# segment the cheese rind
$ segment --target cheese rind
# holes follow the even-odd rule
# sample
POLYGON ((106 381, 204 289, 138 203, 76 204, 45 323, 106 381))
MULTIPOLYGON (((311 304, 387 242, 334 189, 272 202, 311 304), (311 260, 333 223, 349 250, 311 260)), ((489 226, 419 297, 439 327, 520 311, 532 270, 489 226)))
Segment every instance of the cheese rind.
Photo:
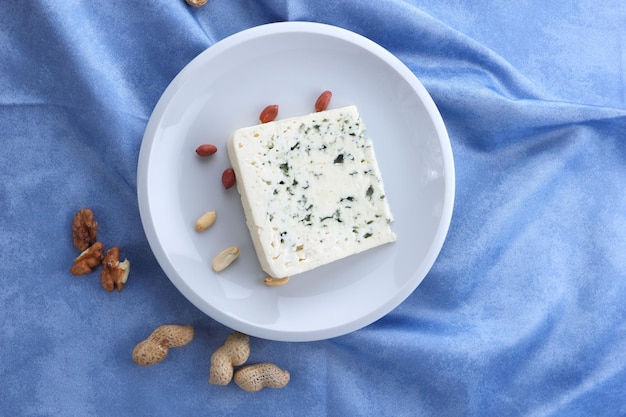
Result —
POLYGON ((238 129, 228 140, 229 157, 237 178, 237 188, 240 193, 248 227, 262 269, 272 277, 291 276, 386 243, 394 242, 396 238, 389 224, 393 221, 371 140, 364 136, 365 129, 355 106, 350 106, 238 129))

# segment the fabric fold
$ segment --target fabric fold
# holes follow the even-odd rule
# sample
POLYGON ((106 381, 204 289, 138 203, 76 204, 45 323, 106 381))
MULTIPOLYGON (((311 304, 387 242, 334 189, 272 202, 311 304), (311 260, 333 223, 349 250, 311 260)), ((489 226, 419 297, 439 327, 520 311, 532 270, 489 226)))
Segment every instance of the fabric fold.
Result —
MULTIPOLYGON (((619 0, 566 2, 444 2, 429 0, 335 1, 211 0, 196 9, 182 0, 156 0, 148 2, 3 2, 0 9, 0 248, 2 255, 0 303, 0 401, 2 414, 14 416, 222 415, 321 416, 578 416, 611 417, 626 415, 626 352, 626 75, 626 8, 619 0), (307 21, 339 26, 371 39, 399 58, 424 85, 442 114, 454 155, 456 186, 453 217, 443 248, 428 275, 409 297, 385 317, 351 334, 319 342, 287 343, 252 337, 249 363, 271 362, 291 373, 288 387, 246 394, 233 383, 219 387, 208 383, 211 355, 233 331, 203 313, 178 291, 158 264, 143 231, 137 201, 137 160, 146 125, 158 100, 177 74, 197 55, 228 36, 254 26, 281 21, 307 21), (108 293, 101 287, 99 270, 79 277, 68 272, 79 252, 71 242, 72 215, 82 207, 92 208, 100 227, 98 238, 107 248, 118 246, 132 266, 124 291, 108 293), (168 323, 191 324, 196 329, 193 342, 170 351, 161 364, 139 367, 131 359, 133 347, 159 325, 168 323)), ((342 308, 353 308, 354 299, 346 299, 342 308)), ((271 314, 282 314, 281 305, 274 305, 271 314)), ((324 316, 335 313, 320 304, 324 316)))

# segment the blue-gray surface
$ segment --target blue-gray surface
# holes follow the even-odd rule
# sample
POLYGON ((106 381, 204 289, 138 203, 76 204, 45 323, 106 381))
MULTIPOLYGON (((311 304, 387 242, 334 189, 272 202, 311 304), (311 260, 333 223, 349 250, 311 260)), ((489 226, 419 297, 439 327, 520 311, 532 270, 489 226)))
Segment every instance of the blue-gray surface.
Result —
POLYGON ((2 289, 0 293, 0 414, 10 416, 147 416, 256 415, 279 416, 626 416, 626 4, 620 0, 598 1, 444 2, 429 0, 330 1, 210 0, 206 6, 192 9, 182 0, 120 1, 7 1, 0 1, 0 237, 2 289), (448 237, 433 269, 415 292, 390 314, 362 330, 330 340, 306 343, 285 343, 252 338, 252 361, 269 360, 291 371, 292 379, 286 389, 245 393, 236 386, 219 387, 208 384, 209 357, 231 331, 198 311, 174 288, 153 257, 140 222, 136 192, 137 157, 146 123, 162 92, 179 71, 198 54, 226 36, 260 24, 295 19, 333 24, 366 36, 394 53, 418 76, 433 97, 448 128, 455 157, 457 181, 455 209, 448 237), (81 207, 92 207, 101 225, 100 241, 120 246, 133 265, 129 282, 121 293, 106 293, 100 286, 98 273, 74 278, 68 271, 76 252, 69 234, 73 214, 81 207), (137 367, 129 356, 135 344, 160 323, 194 324, 196 339, 154 367, 137 367))

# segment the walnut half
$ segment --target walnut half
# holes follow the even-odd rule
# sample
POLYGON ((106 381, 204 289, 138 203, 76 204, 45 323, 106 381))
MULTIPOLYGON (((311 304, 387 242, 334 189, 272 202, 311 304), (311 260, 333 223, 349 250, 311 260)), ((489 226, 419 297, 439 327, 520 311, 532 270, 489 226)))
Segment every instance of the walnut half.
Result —
POLYGON ((73 243, 80 251, 84 251, 89 248, 89 246, 97 240, 98 224, 94 219, 93 213, 91 209, 83 208, 76 213, 73 220, 72 231, 73 239, 73 243))
POLYGON ((128 278, 130 267, 130 263, 127 259, 122 262, 119 261, 120 248, 116 246, 107 251, 105 256, 102 262, 103 268, 101 272, 101 283, 104 289, 110 292, 116 287, 118 291, 121 291, 128 278))
POLYGON ((74 259, 74 264, 70 270, 73 275, 81 275, 86 274, 92 272, 93 268, 94 268, 100 264, 103 258, 104 246, 101 242, 96 242, 91 246, 82 252, 78 257, 74 259))

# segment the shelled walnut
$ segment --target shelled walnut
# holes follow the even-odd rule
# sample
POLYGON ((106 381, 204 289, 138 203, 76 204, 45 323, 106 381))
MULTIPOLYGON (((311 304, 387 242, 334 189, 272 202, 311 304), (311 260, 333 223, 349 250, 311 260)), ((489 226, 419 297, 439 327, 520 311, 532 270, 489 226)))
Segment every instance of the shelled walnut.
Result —
POLYGON ((120 248, 116 246, 107 251, 105 256, 102 262, 103 268, 101 272, 101 283, 104 289, 111 292, 116 288, 121 291, 128 278, 130 267, 130 262, 126 259, 120 263, 119 257, 120 253, 120 248))
POLYGON ((86 274, 92 272, 93 269, 100 264, 103 258, 104 246, 101 242, 96 242, 88 248, 83 251, 78 257, 74 259, 74 264, 70 270, 73 275, 81 275, 86 274))
POLYGON ((91 209, 83 208, 76 213, 73 220, 72 230, 73 240, 73 245, 83 252, 93 243, 97 241, 98 227, 98 223, 94 220, 94 216, 91 209))

